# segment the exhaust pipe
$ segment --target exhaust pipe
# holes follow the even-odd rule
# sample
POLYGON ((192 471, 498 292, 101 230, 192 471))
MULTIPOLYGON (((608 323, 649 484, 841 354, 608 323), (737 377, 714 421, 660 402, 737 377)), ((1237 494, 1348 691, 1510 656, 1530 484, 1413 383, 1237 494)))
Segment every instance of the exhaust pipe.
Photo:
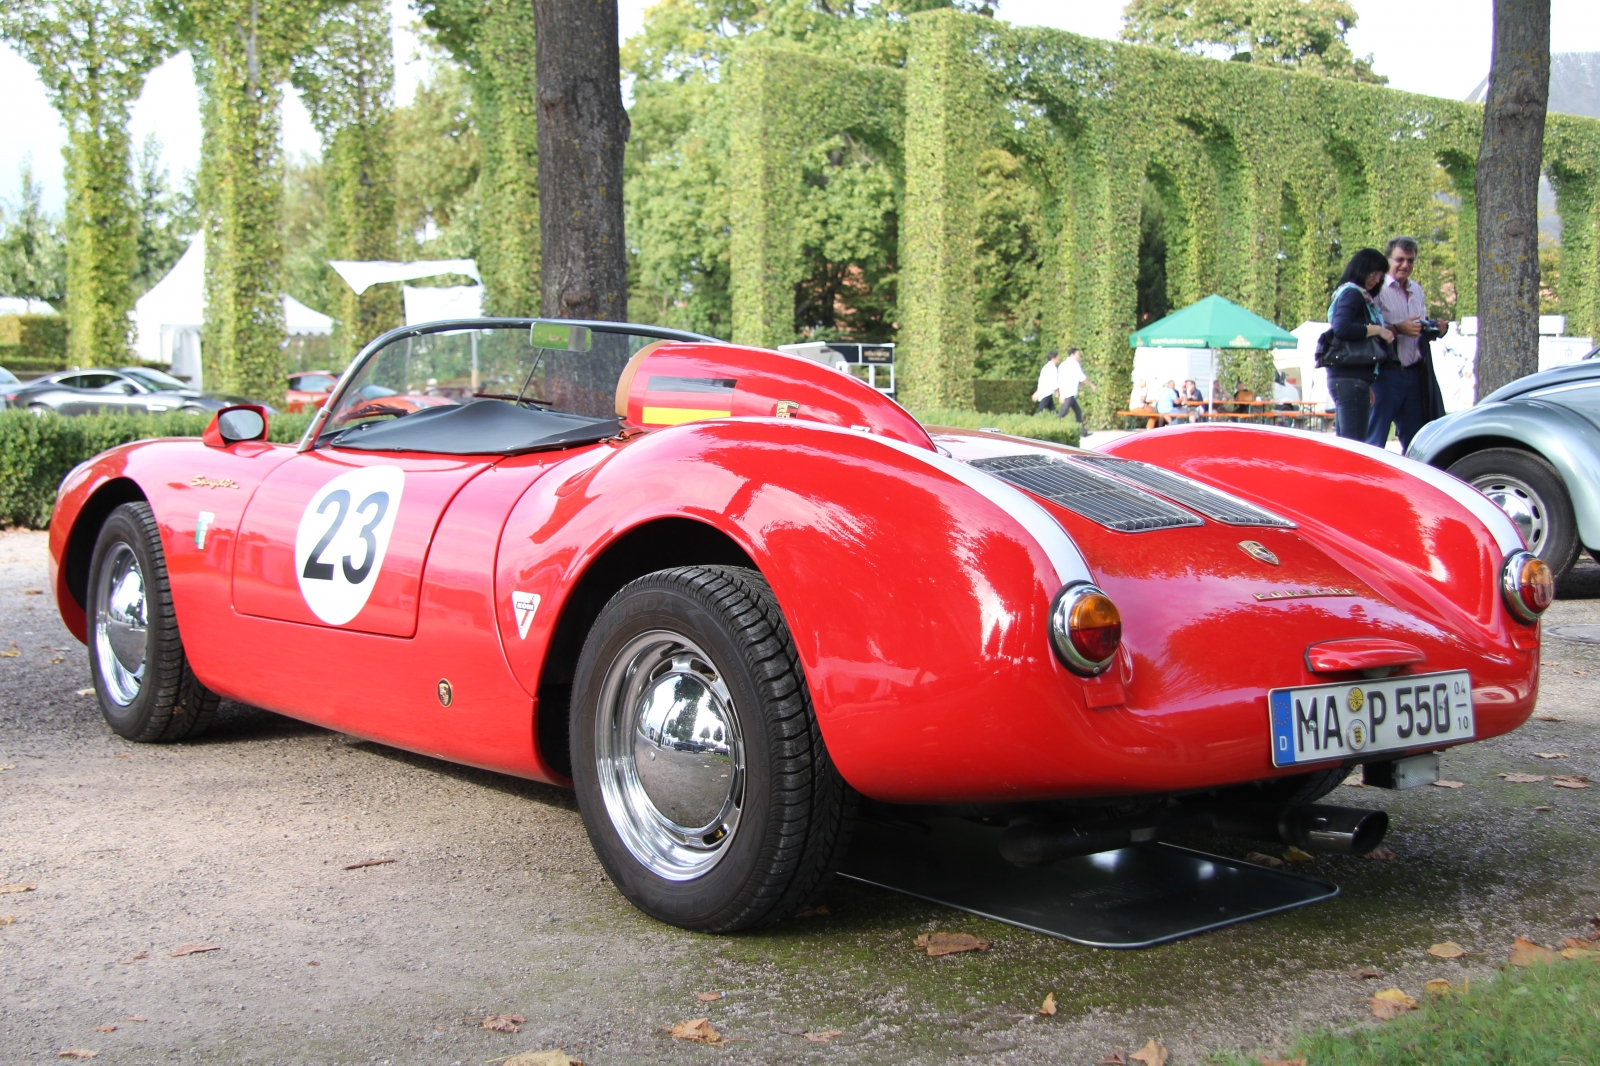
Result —
POLYGON ((1385 836, 1388 826, 1388 817, 1385 811, 1317 804, 1280 808, 1262 806, 1225 808, 1215 812, 1212 818, 1214 828, 1219 834, 1263 840, 1277 840, 1314 852, 1363 855, 1377 847, 1385 836))
POLYGON ((1007 828, 1000 837, 999 850, 1004 860, 1021 867, 1035 867, 1046 866, 1062 859, 1093 854, 1153 840, 1157 834, 1156 827, 1109 824, 1082 826, 1063 824, 1020 823, 1007 828))

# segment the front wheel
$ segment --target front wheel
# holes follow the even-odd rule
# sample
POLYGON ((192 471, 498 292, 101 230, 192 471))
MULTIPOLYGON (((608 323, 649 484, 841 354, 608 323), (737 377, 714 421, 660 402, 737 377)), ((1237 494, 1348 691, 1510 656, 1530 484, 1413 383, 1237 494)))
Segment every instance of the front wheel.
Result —
POLYGON ((1515 448, 1490 448, 1467 455, 1452 465, 1448 472, 1479 490, 1508 515, 1521 533, 1528 549, 1548 565, 1558 580, 1575 564, 1579 548, 1575 515, 1564 483, 1558 471, 1541 456, 1515 448))
POLYGON ((844 856, 857 798, 835 769, 823 743, 795 647, 771 590, 756 571, 708 565, 660 571, 632 582, 613 597, 596 621, 579 659, 571 713, 571 755, 578 802, 591 841, 612 880, 627 898, 647 914, 685 929, 730 933, 788 917, 819 893, 844 856))
POLYGON ((140 501, 115 507, 100 530, 92 558, 88 585, 87 622, 91 673, 103 715, 116 734, 135 742, 168 742, 198 735, 208 727, 221 699, 201 684, 189 667, 178 630, 157 523, 149 504, 140 501))

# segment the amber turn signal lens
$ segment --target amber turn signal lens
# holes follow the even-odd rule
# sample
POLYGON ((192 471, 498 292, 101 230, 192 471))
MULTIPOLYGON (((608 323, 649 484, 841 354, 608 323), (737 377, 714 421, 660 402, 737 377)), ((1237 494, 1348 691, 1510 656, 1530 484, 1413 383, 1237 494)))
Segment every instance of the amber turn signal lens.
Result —
POLYGON ((1063 589, 1058 595, 1051 614, 1050 626, 1053 647, 1061 661, 1075 672, 1087 676, 1101 673, 1111 662, 1121 642, 1121 620, 1117 607, 1103 591, 1091 585, 1081 584, 1063 589))
POLYGON ((1515 616, 1525 622, 1535 622, 1554 600, 1555 585, 1553 574, 1548 565, 1530 552, 1518 550, 1507 558, 1502 573, 1502 593, 1508 607, 1515 616))

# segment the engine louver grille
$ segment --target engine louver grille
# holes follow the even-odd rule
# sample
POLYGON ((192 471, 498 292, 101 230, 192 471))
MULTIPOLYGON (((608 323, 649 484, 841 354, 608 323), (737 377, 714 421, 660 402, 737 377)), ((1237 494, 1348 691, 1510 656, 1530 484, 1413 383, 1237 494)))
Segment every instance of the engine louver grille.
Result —
POLYGON ((1294 522, 1219 490, 1184 476, 1150 464, 1103 455, 1084 455, 1076 458, 1080 462, 1092 463, 1122 478, 1136 482, 1216 521, 1227 525, 1297 528, 1294 522))
POLYGON ((1034 453, 1030 455, 997 457, 973 461, 970 465, 1044 498, 1108 528, 1124 532, 1135 532, 1203 525, 1199 517, 1156 496, 1101 473, 1089 466, 1034 453))

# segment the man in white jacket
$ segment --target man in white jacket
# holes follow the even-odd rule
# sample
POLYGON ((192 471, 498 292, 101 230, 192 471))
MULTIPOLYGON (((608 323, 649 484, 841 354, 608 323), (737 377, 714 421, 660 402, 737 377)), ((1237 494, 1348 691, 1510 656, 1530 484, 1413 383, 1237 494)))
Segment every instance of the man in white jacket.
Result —
POLYGON ((1035 414, 1055 409, 1055 395, 1059 386, 1059 352, 1053 350, 1048 353, 1046 361, 1040 371, 1036 391, 1031 397, 1038 405, 1035 414))
POLYGON ((1083 412, 1077 398, 1080 386, 1086 384, 1092 389, 1098 388, 1088 378, 1081 364, 1081 349, 1073 348, 1068 351, 1066 360, 1057 366, 1057 391, 1059 395, 1059 404, 1058 417, 1064 418, 1070 409, 1080 424, 1084 421, 1083 412))

